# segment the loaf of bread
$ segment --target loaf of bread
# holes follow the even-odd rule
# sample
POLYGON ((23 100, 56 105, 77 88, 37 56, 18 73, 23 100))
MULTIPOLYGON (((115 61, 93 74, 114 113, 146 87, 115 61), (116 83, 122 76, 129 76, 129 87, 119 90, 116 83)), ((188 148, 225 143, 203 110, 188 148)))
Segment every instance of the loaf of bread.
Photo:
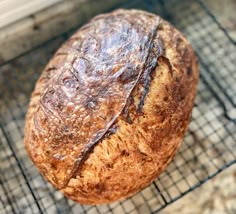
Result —
POLYGON ((192 48, 184 36, 170 24, 156 15, 137 10, 120 10, 111 13, 99 15, 82 27, 67 41, 59 49, 46 67, 38 81, 33 92, 26 119, 25 136, 25 146, 31 159, 42 175, 58 189, 71 199, 83 204, 97 204, 108 203, 131 196, 151 183, 167 166, 174 156, 183 138, 189 122, 196 92, 198 77, 198 69, 196 57, 192 48))

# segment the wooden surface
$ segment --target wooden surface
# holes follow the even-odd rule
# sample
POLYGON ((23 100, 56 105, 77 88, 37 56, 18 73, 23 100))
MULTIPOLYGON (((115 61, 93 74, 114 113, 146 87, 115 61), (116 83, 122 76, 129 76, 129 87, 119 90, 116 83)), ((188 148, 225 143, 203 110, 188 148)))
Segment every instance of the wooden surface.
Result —
POLYGON ((32 1, 24 0, 7 0, 5 1, 0 1, 0 28, 2 28, 10 24, 35 13, 52 5, 61 1, 63 0, 30 0, 32 1))

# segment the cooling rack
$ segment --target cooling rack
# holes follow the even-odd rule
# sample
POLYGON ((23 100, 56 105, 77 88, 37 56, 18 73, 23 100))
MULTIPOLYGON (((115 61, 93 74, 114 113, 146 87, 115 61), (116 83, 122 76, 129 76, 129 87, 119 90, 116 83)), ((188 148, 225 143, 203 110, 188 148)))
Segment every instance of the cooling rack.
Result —
MULTIPOLYGON (((196 188, 223 170, 236 162, 236 74, 235 70, 236 54, 235 42, 226 32, 202 1, 198 0, 183 0, 143 1, 136 0, 112 6, 108 11, 119 8, 134 8, 143 9, 160 15, 169 21, 185 34, 194 48, 199 59, 200 71, 201 75, 191 121, 188 131, 178 153, 165 172, 148 187, 129 199, 107 205, 97 206, 83 206, 67 199, 42 178, 27 156, 23 143, 24 119, 31 92, 40 73, 56 49, 65 41, 74 29, 56 37, 20 56, 1 65, 0 70, 0 213, 87 213, 91 214, 96 213, 155 213, 196 188)), ((96 11, 99 13, 107 11, 96 11)))

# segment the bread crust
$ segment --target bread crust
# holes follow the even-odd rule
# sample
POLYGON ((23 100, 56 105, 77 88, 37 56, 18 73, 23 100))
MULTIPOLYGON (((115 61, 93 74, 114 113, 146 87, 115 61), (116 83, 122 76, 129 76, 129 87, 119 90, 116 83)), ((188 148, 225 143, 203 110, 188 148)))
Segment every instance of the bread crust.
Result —
MULTIPOLYGON (((26 119, 25 136, 25 145, 30 157, 44 177, 71 199, 84 204, 96 204, 109 203, 132 195, 150 184, 166 167, 173 157, 183 138, 189 122, 196 92, 198 77, 198 69, 196 57, 192 48, 183 35, 171 25, 157 16, 139 10, 117 10, 110 14, 99 16, 89 23, 93 23, 98 19, 103 19, 108 16, 123 16, 127 13, 131 18, 139 16, 151 32, 158 31, 151 37, 150 41, 160 45, 151 46, 151 51, 156 53, 151 59, 157 59, 155 66, 150 68, 146 66, 146 70, 135 73, 134 77, 128 76, 117 89, 117 85, 111 86, 111 81, 107 86, 114 92, 118 99, 116 102, 112 96, 100 97, 105 99, 104 103, 111 102, 103 109, 95 109, 93 114, 89 114, 86 108, 87 121, 79 124, 78 120, 83 113, 80 99, 78 103, 68 101, 68 97, 57 93, 53 103, 53 107, 59 96, 63 103, 57 103, 57 109, 51 109, 51 101, 57 89, 54 77, 58 80, 58 69, 64 69, 59 73, 65 75, 74 61, 72 48, 78 40, 78 36, 86 36, 86 26, 83 34, 81 30, 74 34, 71 39, 61 47, 45 69, 37 83, 32 96, 26 119), (98 118, 99 112, 106 116, 107 120, 101 124, 98 118), (67 124, 75 124, 81 127, 71 125, 67 124), (48 90, 53 86, 53 91, 48 90), (88 126, 94 126, 89 130, 88 126), (149 76, 145 76, 148 72, 149 76), (84 130, 83 126, 87 126, 84 130), (86 136, 82 138, 82 134, 86 136)), ((131 67, 136 65, 143 66, 143 59, 147 59, 150 51, 138 58, 126 57, 129 61, 131 67)), ((77 59, 77 65, 81 70, 87 65, 77 59)), ((92 95, 91 89, 95 87, 90 87, 86 92, 92 95)), ((91 102, 89 108, 96 108, 91 102)), ((70 80, 68 84, 76 83, 70 80)), ((68 91, 70 96, 74 91, 68 91)), ((82 120, 86 120, 86 114, 84 116, 82 120)), ((135 46, 133 54, 137 51, 135 46)))

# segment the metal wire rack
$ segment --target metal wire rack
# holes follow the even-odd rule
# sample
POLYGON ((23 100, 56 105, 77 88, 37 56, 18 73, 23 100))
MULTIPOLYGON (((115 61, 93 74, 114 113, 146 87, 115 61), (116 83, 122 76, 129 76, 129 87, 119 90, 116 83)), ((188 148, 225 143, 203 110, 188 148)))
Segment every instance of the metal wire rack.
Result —
MULTIPOLYGON (((119 7, 126 8, 140 8, 158 14, 168 20, 183 32, 190 41, 197 53, 199 60, 201 76, 189 130, 179 151, 165 172, 148 187, 129 199, 107 205, 97 206, 83 206, 67 199, 42 178, 27 156, 23 143, 23 136, 24 118, 31 93, 35 82, 52 54, 59 46, 74 31, 72 30, 51 40, 40 46, 0 66, 0 213, 120 213, 155 213, 199 186, 236 161, 236 74, 235 70, 236 54, 235 42, 226 32, 202 1, 198 0, 171 0, 159 1, 151 0, 147 1, 133 0, 108 9, 112 10, 119 7)), ((100 13, 105 11, 97 11, 100 13)))

